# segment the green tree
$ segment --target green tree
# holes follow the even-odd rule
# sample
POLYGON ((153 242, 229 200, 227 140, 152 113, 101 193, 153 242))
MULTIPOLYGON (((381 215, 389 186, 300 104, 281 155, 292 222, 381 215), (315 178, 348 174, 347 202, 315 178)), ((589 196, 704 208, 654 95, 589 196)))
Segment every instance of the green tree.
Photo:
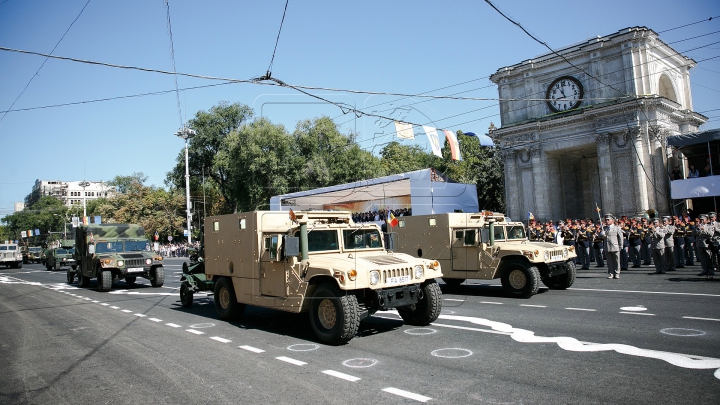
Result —
POLYGON ((388 144, 380 151, 381 159, 381 164, 386 175, 395 174, 424 169, 430 167, 434 167, 440 164, 440 159, 433 155, 428 153, 417 145, 404 145, 394 141, 388 144))
POLYGON ((21 211, 5 216, 2 221, 6 226, 5 234, 12 239, 20 239, 21 232, 25 231, 38 229, 42 232, 40 236, 32 236, 30 239, 31 244, 38 244, 46 240, 51 232, 61 232, 64 228, 64 222, 66 217, 67 209, 60 200, 49 196, 43 196, 30 206, 21 211))
POLYGON ((111 180, 106 183, 107 185, 115 187, 117 192, 123 194, 127 192, 135 183, 143 184, 147 181, 148 177, 142 172, 135 172, 130 175, 117 175, 111 180))

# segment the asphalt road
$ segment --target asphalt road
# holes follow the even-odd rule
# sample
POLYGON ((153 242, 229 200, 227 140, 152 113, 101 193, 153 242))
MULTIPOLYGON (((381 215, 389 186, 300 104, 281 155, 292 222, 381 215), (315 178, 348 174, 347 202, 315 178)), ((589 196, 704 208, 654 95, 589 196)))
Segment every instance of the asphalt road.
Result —
POLYGON ((650 275, 650 267, 623 272, 619 280, 607 280, 603 269, 581 270, 572 289, 565 291, 542 290, 530 299, 505 299, 498 281, 473 282, 453 289, 443 285, 444 306, 440 319, 425 329, 405 325, 394 311, 382 312, 362 322, 359 334, 347 345, 336 347, 317 344, 306 316, 250 307, 239 322, 227 323, 217 319, 211 296, 196 295, 193 307, 185 310, 179 302, 180 259, 170 259, 165 262, 166 282, 163 288, 152 288, 144 278, 132 287, 119 280, 110 293, 96 292, 94 279, 86 290, 66 283, 65 271, 52 272, 39 265, 26 265, 21 269, 0 269, 0 404, 206 404, 373 404, 418 403, 459 404, 486 403, 669 403, 720 404, 720 276, 713 282, 694 275, 700 271, 696 266, 663 275, 650 275))

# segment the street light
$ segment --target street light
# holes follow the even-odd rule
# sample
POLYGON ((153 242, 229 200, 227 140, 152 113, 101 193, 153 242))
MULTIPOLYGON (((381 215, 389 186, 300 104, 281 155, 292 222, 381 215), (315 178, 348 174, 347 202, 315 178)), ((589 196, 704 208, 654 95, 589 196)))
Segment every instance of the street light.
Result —
POLYGON ((86 214, 86 195, 85 188, 90 185, 90 183, 86 181, 83 181, 78 184, 82 187, 83 187, 83 222, 84 222, 87 215, 86 214))
POLYGON ((186 190, 186 208, 187 218, 188 244, 192 244, 191 233, 191 219, 192 215, 191 210, 189 175, 188 152, 188 140, 196 135, 196 131, 186 126, 177 131, 175 135, 185 140, 185 168, 186 190))

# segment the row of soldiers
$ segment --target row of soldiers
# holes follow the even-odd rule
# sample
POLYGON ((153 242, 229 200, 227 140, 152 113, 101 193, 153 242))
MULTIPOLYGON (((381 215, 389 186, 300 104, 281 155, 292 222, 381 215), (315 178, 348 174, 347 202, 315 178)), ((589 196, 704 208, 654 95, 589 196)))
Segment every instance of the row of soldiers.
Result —
MULTIPOLYGON (((703 270, 699 275, 714 275, 714 269, 718 267, 718 254, 717 243, 713 244, 712 239, 720 239, 720 224, 717 220, 717 213, 699 215, 698 221, 693 221, 689 216, 654 218, 632 218, 622 217, 617 223, 623 234, 623 246, 620 252, 620 270, 626 270, 632 261, 632 268, 638 268, 642 265, 655 265, 656 273, 661 274, 694 264, 697 258, 701 263, 703 270)), ((530 240, 542 241, 573 246, 577 253, 577 263, 583 269, 589 269, 590 261, 594 261, 598 267, 604 267, 605 231, 600 221, 595 222, 591 219, 579 220, 567 220, 555 224, 551 222, 542 224, 533 220, 529 221, 527 234, 530 240)))

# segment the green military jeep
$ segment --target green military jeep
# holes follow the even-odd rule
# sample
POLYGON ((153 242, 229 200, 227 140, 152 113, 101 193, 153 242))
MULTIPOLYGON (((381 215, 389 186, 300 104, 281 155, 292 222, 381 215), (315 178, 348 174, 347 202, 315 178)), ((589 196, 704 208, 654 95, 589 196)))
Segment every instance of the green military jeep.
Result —
POLYGON ((124 280, 129 284, 134 284, 138 275, 151 281, 152 287, 161 287, 164 283, 164 270, 161 257, 150 250, 148 241, 141 226, 130 224, 104 224, 81 226, 76 229, 76 251, 74 255, 78 265, 77 270, 67 270, 67 283, 73 283, 76 275, 78 284, 82 287, 88 287, 91 278, 97 278, 97 285, 98 291, 110 291, 115 280, 124 280))
POLYGON ((40 263, 42 258, 42 248, 37 246, 32 246, 27 249, 27 253, 23 255, 24 263, 40 263))
POLYGON ((60 247, 47 249, 46 253, 45 262, 46 269, 49 271, 54 270, 59 270, 63 267, 71 267, 74 271, 77 267, 76 261, 73 257, 74 249, 66 244, 64 244, 60 247))

